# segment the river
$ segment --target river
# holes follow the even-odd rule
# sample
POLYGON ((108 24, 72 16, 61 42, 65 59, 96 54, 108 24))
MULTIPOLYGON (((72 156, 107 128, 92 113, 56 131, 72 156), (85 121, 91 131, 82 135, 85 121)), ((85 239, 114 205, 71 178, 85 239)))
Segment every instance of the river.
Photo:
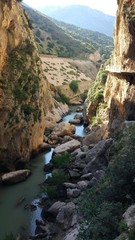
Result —
MULTIPOLYGON (((43 170, 44 164, 49 162, 51 160, 53 149, 51 151, 39 155, 31 160, 31 165, 32 175, 25 181, 16 185, 0 187, 0 240, 3 240, 5 236, 11 233, 15 236, 19 232, 25 235, 34 235, 36 225, 35 224, 35 219, 41 219, 41 209, 38 204, 41 196, 40 184, 45 180, 46 176, 43 170), (29 208, 25 209, 28 205, 32 203, 37 206, 36 211, 31 211, 29 208), (23 199, 22 203, 18 205, 18 201, 21 199, 23 199)), ((64 117, 62 121, 67 122, 71 119, 73 119, 76 112, 76 107, 71 107, 72 112, 64 117)), ((76 128, 76 134, 81 136, 85 136, 86 134, 84 130, 83 125, 77 125, 76 128)))

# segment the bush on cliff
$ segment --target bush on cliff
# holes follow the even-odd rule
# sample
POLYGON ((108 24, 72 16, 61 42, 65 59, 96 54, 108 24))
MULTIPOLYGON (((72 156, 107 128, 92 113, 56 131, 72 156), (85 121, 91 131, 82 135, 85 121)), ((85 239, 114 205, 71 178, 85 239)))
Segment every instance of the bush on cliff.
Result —
POLYGON ((87 101, 90 102, 94 103, 96 101, 101 102, 103 99, 103 94, 106 81, 107 77, 107 73, 104 66, 102 65, 100 68, 92 87, 90 89, 88 94, 87 101))
POLYGON ((76 80, 72 80, 70 84, 69 85, 70 88, 75 94, 78 90, 78 82, 76 80))

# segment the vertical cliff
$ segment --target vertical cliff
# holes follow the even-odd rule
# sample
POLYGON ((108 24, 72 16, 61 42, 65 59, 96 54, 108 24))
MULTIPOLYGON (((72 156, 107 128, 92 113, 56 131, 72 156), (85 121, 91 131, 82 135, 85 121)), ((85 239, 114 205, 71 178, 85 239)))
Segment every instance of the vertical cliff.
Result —
POLYGON ((135 4, 134 0, 118 0, 118 6, 116 22, 115 30, 114 35, 114 42, 115 46, 113 55, 112 55, 110 63, 107 67, 108 72, 109 72, 104 94, 104 100, 108 105, 110 110, 109 113, 109 128, 111 132, 113 132, 120 128, 122 122, 126 120, 129 121, 135 121, 135 4))
POLYGON ((34 39, 30 28, 31 26, 27 16, 17 0, 0 0, 0 162, 4 161, 20 159, 20 158, 29 159, 31 152, 38 148, 43 140, 43 135, 45 127, 45 123, 44 119, 48 106, 51 106, 51 101, 50 92, 47 81, 43 76, 41 68, 41 64, 34 41, 34 39))
MULTIPOLYGON (((114 49, 113 53, 110 58, 109 63, 106 67, 107 72, 108 70, 108 75, 105 87, 102 101, 104 100, 107 111, 106 112, 106 120, 108 121, 108 130, 112 133, 121 129, 122 124, 125 120, 130 121, 135 121, 135 0, 118 0, 118 7, 116 19, 116 23, 114 33, 114 49)), ((86 104, 87 104, 87 110, 90 121, 92 116, 96 114, 98 109, 93 100, 91 104, 90 98, 92 98, 90 89, 89 93, 86 104), (91 107, 92 103, 96 109, 94 107, 94 113, 91 107)), ((105 120, 105 119, 101 119, 102 124, 105 120)), ((100 87, 98 84, 98 88, 100 91, 100 87)), ((101 112, 100 116, 103 114, 101 112)))

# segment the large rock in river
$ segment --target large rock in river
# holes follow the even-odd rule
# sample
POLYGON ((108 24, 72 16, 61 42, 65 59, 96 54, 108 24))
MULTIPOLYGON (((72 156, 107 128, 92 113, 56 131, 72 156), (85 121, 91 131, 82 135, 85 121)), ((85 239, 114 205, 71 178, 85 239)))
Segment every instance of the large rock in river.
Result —
POLYGON ((69 123, 76 125, 77 125, 81 124, 81 120, 79 119, 73 119, 69 120, 69 123))
POLYGON ((73 151, 79 147, 80 147, 80 143, 81 144, 78 140, 72 140, 67 142, 63 144, 61 144, 61 145, 56 147, 54 150, 54 154, 60 154, 66 151, 68 152, 72 152, 73 151))
POLYGON ((49 135, 48 139, 49 139, 48 143, 51 144, 55 144, 59 142, 60 138, 65 136, 69 136, 75 133, 76 128, 75 127, 75 126, 68 123, 62 122, 61 122, 57 124, 50 135, 49 135))
POLYGON ((13 184, 26 180, 26 178, 30 175, 31 171, 26 169, 27 170, 21 170, 15 171, 8 173, 4 174, 1 179, 2 181, 2 183, 7 184, 13 184))
POLYGON ((61 122, 57 124, 53 130, 52 134, 50 135, 57 135, 58 137, 62 137, 66 135, 71 135, 75 133, 75 128, 76 130, 75 126, 72 125, 68 123, 62 122, 61 122))

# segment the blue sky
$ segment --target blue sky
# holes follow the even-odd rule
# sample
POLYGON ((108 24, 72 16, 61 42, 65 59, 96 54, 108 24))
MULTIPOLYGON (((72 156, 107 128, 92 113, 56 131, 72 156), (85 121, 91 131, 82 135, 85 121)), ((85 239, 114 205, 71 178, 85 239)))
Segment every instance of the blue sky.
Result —
POLYGON ((39 9, 40 9, 47 6, 59 6, 70 5, 74 4, 81 5, 89 6, 89 7, 103 11, 103 12, 111 15, 115 15, 116 13, 117 5, 116 0, 47 0, 38 0, 40 1, 34 0, 23 0, 23 2, 34 8, 39 9))

